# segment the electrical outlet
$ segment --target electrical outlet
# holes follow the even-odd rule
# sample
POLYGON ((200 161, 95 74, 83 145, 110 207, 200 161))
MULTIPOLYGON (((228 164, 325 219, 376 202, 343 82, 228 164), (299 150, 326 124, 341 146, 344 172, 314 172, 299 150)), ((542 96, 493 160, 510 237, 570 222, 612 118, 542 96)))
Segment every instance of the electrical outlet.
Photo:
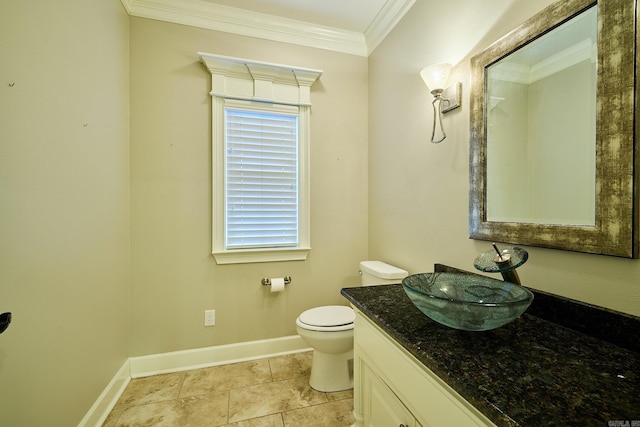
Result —
POLYGON ((215 324, 215 310, 211 309, 213 310, 205 310, 204 321, 204 326, 214 326, 215 324))

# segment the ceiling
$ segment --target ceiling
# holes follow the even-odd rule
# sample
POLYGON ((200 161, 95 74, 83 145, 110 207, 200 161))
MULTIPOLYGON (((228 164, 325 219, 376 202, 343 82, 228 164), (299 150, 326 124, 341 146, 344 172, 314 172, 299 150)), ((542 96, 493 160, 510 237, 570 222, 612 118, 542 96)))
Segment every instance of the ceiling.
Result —
POLYGON ((385 5, 388 0, 204 0, 208 2, 250 11, 311 23, 317 25, 336 28, 364 34, 385 5))
POLYGON ((417 0, 120 0, 130 15, 210 29, 276 41, 296 44, 363 56, 368 56, 388 34, 417 0))

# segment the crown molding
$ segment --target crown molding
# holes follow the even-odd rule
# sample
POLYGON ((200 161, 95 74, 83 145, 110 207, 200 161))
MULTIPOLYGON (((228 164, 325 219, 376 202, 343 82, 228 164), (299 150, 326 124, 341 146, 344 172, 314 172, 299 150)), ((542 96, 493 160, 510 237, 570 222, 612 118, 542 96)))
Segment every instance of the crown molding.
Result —
POLYGON ((380 12, 369 27, 364 33, 367 49, 367 56, 370 55, 398 23, 414 4, 416 0, 388 0, 380 12))
POLYGON ((200 0, 120 0, 129 15, 247 36, 323 49, 366 57, 371 53, 411 7, 416 0, 388 0, 384 7, 364 34, 305 22, 216 4, 200 0))

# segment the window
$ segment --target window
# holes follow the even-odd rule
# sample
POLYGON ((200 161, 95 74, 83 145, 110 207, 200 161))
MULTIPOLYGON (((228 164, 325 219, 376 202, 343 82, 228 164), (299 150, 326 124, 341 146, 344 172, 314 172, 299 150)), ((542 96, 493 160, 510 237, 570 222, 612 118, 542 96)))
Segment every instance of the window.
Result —
POLYGON ((226 221, 225 246, 226 250, 239 249, 278 247, 297 247, 299 243, 298 224, 298 114, 287 114, 226 107, 225 112, 225 172, 226 190, 225 203, 226 221))
POLYGON ((219 264, 295 260, 305 260, 309 249, 308 144, 308 107, 292 106, 219 98, 216 121, 219 127, 214 134, 213 165, 214 170, 213 195, 213 254, 219 264))
POLYGON ((309 220, 309 181, 308 154, 309 150, 310 88, 321 72, 205 54, 200 54, 202 60, 212 73, 212 116, 213 138, 212 160, 213 175, 212 238, 213 254, 218 264, 299 260, 305 260, 310 249, 309 220))

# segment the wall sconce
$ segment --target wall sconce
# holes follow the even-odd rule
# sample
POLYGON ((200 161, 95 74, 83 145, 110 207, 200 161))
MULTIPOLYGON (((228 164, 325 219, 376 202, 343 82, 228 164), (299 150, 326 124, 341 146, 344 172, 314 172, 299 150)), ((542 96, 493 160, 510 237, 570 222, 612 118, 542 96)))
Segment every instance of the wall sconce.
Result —
POLYGON ((462 84, 459 82, 451 87, 446 86, 448 78, 452 68, 451 64, 445 63, 428 66, 424 68, 420 73, 421 76, 434 97, 432 104, 434 113, 433 124, 433 129, 431 139, 431 143, 441 143, 446 137, 442 121, 442 115, 461 106, 461 94, 462 84), (435 141, 436 126, 436 121, 439 121, 439 127, 443 137, 435 141), (438 103, 438 107, 436 109, 436 103, 438 103))

